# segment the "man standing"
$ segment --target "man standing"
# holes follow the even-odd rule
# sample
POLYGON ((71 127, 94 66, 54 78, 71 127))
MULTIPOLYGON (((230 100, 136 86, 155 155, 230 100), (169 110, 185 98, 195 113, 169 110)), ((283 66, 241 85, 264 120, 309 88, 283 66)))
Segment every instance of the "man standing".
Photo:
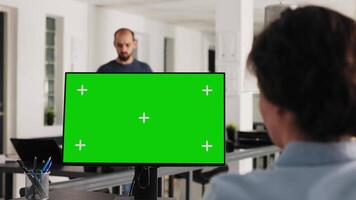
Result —
POLYGON ((104 72, 102 73, 109 72, 147 72, 149 73, 153 71, 148 64, 139 61, 134 58, 133 55, 134 50, 137 48, 137 42, 134 35, 133 31, 127 28, 119 28, 114 34, 114 41, 113 43, 118 55, 116 59, 109 62, 99 67, 98 72, 104 72))
MULTIPOLYGON (((137 42, 133 31, 127 28, 119 28, 114 34, 114 41, 113 43, 118 55, 116 59, 109 62, 99 67, 97 71, 99 73, 151 73, 153 72, 149 65, 143 62, 138 61, 133 57, 134 51, 137 47, 137 42)), ((113 167, 103 166, 101 170, 102 172, 107 173, 115 171, 121 171, 129 168, 127 167, 113 167)), ((129 195, 131 186, 131 184, 124 184, 123 187, 123 195, 129 195)), ((86 171, 97 171, 97 167, 86 167, 86 171)), ((118 187, 113 187, 113 193, 118 193, 118 187)))

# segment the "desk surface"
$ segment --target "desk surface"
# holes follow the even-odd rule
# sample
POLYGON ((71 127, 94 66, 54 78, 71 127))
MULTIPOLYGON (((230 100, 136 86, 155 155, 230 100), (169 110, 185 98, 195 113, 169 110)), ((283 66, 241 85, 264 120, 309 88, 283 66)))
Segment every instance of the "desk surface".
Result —
MULTIPOLYGON (((81 166, 63 166, 63 167, 56 169, 55 168, 51 170, 51 175, 60 176, 65 176, 70 178, 87 177, 99 174, 95 172, 84 172, 84 168, 81 166)), ((23 173, 23 171, 21 167, 19 166, 17 162, 8 162, 6 163, 0 163, 0 172, 5 173, 23 173)))
MULTIPOLYGON (((133 170, 128 170, 126 171, 116 172, 108 174, 101 174, 97 176, 88 177, 83 179, 75 179, 64 182, 58 183, 52 183, 51 188, 61 189, 64 188, 69 188, 90 191, 106 188, 109 186, 126 184, 131 182, 134 175, 133 170)), ((227 163, 247 158, 263 156, 275 153, 281 150, 274 146, 267 146, 253 149, 239 150, 226 154, 226 161, 227 163)), ((158 177, 183 173, 205 168, 208 167, 198 166, 183 166, 179 167, 162 167, 158 168, 158 177)))
MULTIPOLYGON (((84 191, 105 188, 115 185, 119 185, 129 183, 132 179, 134 175, 133 170, 129 170, 120 172, 116 172, 109 174, 102 174, 99 176, 94 176, 100 173, 92 172, 84 172, 83 167, 73 166, 66 166, 58 170, 52 170, 52 175, 67 176, 71 178, 84 177, 89 177, 82 179, 75 179, 60 183, 55 183, 51 185, 51 188, 61 189, 64 188, 68 188, 84 190, 84 191)), ((254 149, 239 150, 235 150, 234 152, 226 154, 226 162, 237 161, 246 158, 257 157, 271 154, 280 151, 278 147, 272 146, 267 146, 254 149)), ((158 177, 169 175, 182 173, 204 168, 205 167, 163 167, 158 169, 158 177)), ((0 172, 10 175, 13 173, 23 173, 22 169, 18 165, 17 163, 6 163, 4 164, 0 164, 0 172)), ((11 192, 7 196, 12 198, 12 187, 8 190, 11 192)))
MULTIPOLYGON (((53 200, 68 200, 66 199, 75 200, 99 200, 97 199, 106 200, 113 200, 118 197, 118 195, 105 193, 93 192, 81 191, 77 190, 63 189, 59 189, 51 191, 50 190, 49 196, 50 198, 48 199, 53 200)), ((24 200, 27 198, 23 197, 15 200, 24 200)))
MULTIPOLYGON (((115 194, 102 193, 96 192, 92 192, 75 190, 65 189, 55 189, 57 190, 50 191, 50 200, 69 200, 67 199, 74 200, 99 200, 97 199, 104 200, 132 200, 135 198, 131 197, 121 197, 115 194)), ((172 200, 173 198, 159 198, 157 199, 166 200, 172 200)), ((24 196, 23 198, 18 198, 15 200, 25 200, 24 196)))

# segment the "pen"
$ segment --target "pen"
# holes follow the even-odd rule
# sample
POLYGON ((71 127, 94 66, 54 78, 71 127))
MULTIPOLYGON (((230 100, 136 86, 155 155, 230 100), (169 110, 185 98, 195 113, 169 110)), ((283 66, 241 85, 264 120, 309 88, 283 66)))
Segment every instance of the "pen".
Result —
POLYGON ((36 155, 34 158, 33 165, 33 170, 36 172, 37 159, 36 155))
POLYGON ((52 164, 52 160, 51 159, 44 172, 45 173, 47 173, 49 170, 52 164))
POLYGON ((51 158, 50 156, 43 167, 42 166, 41 172, 45 172, 46 169, 48 165, 51 160, 51 158))

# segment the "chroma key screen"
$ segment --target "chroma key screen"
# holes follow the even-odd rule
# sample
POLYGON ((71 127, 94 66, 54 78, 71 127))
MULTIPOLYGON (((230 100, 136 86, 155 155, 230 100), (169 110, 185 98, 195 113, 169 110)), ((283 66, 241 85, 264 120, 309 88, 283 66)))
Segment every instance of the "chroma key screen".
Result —
POLYGON ((221 165, 225 163, 224 133, 225 115, 224 73, 95 73, 80 73, 70 72, 65 74, 65 97, 63 137, 63 162, 67 164, 78 164, 82 163, 97 164, 119 164, 196 165, 221 165))

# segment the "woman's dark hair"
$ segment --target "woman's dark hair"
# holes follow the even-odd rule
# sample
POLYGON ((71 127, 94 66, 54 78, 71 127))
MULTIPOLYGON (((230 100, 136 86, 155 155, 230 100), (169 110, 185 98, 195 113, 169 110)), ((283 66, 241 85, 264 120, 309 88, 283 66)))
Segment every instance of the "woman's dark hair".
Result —
POLYGON ((356 25, 353 20, 334 11, 325 8, 314 6, 308 6, 293 10, 289 9, 283 12, 280 18, 269 25, 261 34, 256 37, 249 56, 250 70, 256 75, 261 92, 272 103, 293 113, 297 127, 301 130, 305 137, 310 140, 326 142, 336 140, 345 135, 356 135, 356 25))

